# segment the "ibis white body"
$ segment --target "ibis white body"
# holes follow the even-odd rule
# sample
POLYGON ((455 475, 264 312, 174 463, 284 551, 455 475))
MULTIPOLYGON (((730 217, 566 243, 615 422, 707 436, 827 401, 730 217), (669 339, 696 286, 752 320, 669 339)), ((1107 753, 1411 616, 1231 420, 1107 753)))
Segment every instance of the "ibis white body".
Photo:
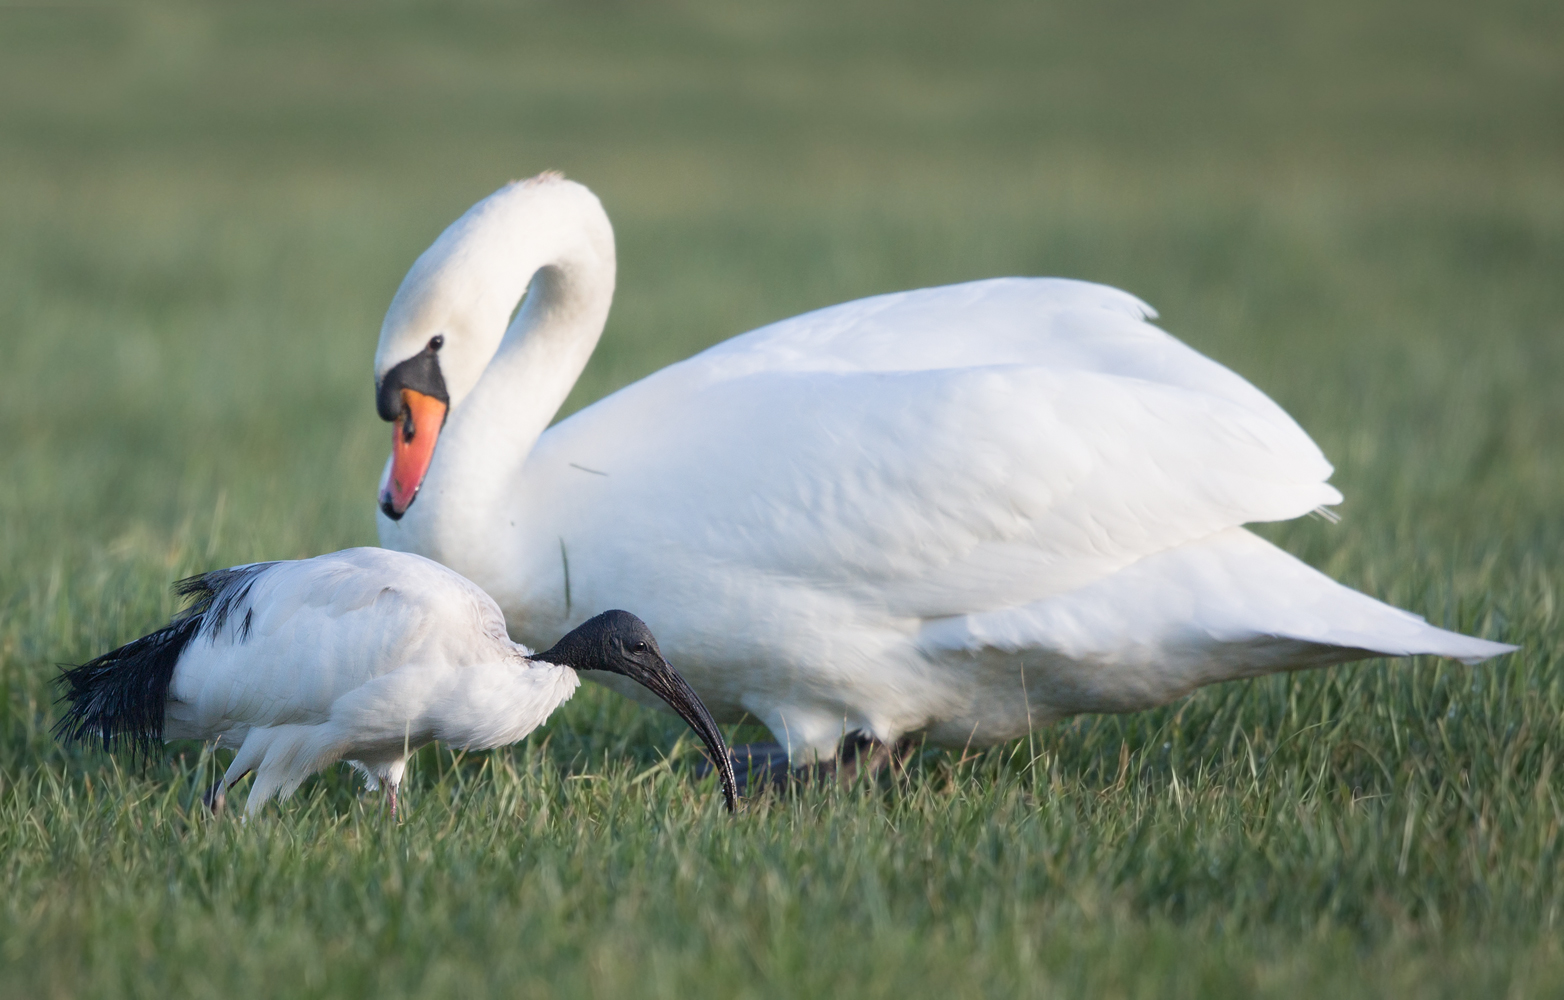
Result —
POLYGON ((486 749, 516 742, 540 725, 579 685, 577 670, 610 671, 645 686, 691 725, 715 762, 729 811, 737 806, 737 784, 726 742, 698 696, 668 663, 644 621, 623 610, 607 610, 582 624, 537 656, 509 639, 500 610, 486 593, 445 566, 412 554, 360 547, 300 561, 253 564, 205 573, 175 585, 193 603, 167 626, 61 674, 68 708, 55 730, 65 740, 101 739, 107 749, 117 740, 147 751, 164 739, 202 739, 237 751, 226 774, 207 799, 216 807, 226 789, 252 770, 257 774, 247 807, 251 815, 273 796, 288 797, 307 776, 340 759, 363 770, 371 788, 386 786, 393 812, 409 754, 436 739, 462 749, 486 749))
POLYGON ((636 608, 718 719, 759 718, 797 759, 828 753, 847 731, 888 741, 918 732, 943 745, 992 744, 1072 713, 1146 709, 1211 682, 1381 655, 1435 654, 1474 662, 1514 648, 1449 632, 1339 585, 1241 527, 1295 517, 1340 501, 1324 454, 1283 410, 1247 381, 1152 325, 1151 307, 1114 288, 1063 279, 1002 279, 878 296, 774 323, 662 370, 547 428, 594 348, 609 310, 615 270, 612 229, 596 198, 582 186, 551 175, 504 187, 454 223, 413 267, 386 316, 375 365, 379 379, 421 350, 436 355, 450 407, 416 498, 398 520, 380 516, 382 544, 427 555, 468 575, 498 600, 513 635, 541 646, 602 607, 636 608))
POLYGON ((482 590, 446 567, 419 556, 360 547, 309 559, 237 568, 229 607, 192 638, 174 668, 166 706, 164 738, 208 740, 237 751, 223 779, 228 786, 252 770, 256 773, 246 810, 253 815, 271 796, 288 797, 306 777, 341 759, 364 771, 370 788, 400 784, 409 754, 435 739, 459 748, 484 749, 516 743, 543 722, 580 684, 574 669, 529 659, 529 651, 509 639, 500 610, 482 590))

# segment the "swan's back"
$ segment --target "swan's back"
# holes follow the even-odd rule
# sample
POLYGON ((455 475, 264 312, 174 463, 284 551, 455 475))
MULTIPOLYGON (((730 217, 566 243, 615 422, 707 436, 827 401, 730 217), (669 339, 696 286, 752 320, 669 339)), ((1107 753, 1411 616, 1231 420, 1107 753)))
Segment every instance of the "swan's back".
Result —
POLYGON ((611 521, 629 537, 665 541, 674 560, 686 548, 710 565, 861 595, 893 615, 927 617, 1011 607, 1081 587, 1143 557, 1243 523, 1291 518, 1342 499, 1325 481, 1332 471, 1320 450, 1283 410, 1243 379, 1146 322, 1152 311, 1133 296, 1103 286, 1057 279, 1000 279, 887 295, 827 308, 755 330, 650 376, 558 424, 540 442, 526 468, 539 496, 570 497, 561 526, 611 521), (608 474, 586 482, 582 467, 608 474))
MULTIPOLYGON (((716 345, 665 372, 687 368, 721 380, 758 372, 886 372, 1016 365, 1038 366, 1057 372, 1090 373, 1172 386, 1226 400, 1307 439, 1294 420, 1270 398, 1236 373, 1198 352, 1149 322, 1157 317, 1156 310, 1131 294, 1105 285, 1063 278, 997 278, 954 285, 885 294, 820 309, 776 322, 716 345)), ((1320 454, 1311 441, 1307 449, 1320 454)))

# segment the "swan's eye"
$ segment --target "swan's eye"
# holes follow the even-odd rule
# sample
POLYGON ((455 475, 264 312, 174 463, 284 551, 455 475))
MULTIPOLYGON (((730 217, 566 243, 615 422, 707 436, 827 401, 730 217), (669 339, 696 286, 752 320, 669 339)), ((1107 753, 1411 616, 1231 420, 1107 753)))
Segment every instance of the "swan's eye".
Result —
POLYGON ((430 351, 438 351, 443 347, 444 341, 443 335, 436 335, 429 341, 427 346, 430 351))
POLYGON ((644 641, 638 641, 632 646, 632 651, 638 653, 642 653, 646 652, 648 648, 647 645, 644 641))

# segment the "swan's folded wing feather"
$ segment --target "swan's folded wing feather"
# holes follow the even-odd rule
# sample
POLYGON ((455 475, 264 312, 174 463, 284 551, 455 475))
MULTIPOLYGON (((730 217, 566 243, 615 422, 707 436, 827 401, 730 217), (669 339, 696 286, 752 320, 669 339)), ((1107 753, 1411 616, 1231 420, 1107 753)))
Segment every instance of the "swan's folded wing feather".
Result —
POLYGON ((925 617, 1012 606, 1080 587, 1146 555, 1244 522, 1289 518, 1338 500, 1324 457, 1297 425, 1217 394, 1136 377, 1020 364, 885 372, 765 371, 693 385, 650 380, 625 401, 646 413, 640 420, 615 413, 615 435, 593 434, 590 419, 547 435, 529 472, 575 464, 611 472, 589 484, 573 479, 583 517, 607 502, 625 537, 667 547, 669 558, 696 557, 814 587, 848 590, 896 615, 925 617))
POLYGON ((873 296, 784 319, 719 344, 646 380, 671 379, 695 386, 763 372, 888 372, 1010 365, 1036 366, 1056 372, 1083 372, 1151 381, 1225 399, 1271 422, 1297 429, 1290 415, 1248 381, 1150 323, 1156 310, 1129 293, 1104 285, 1063 278, 1001 278, 873 296))

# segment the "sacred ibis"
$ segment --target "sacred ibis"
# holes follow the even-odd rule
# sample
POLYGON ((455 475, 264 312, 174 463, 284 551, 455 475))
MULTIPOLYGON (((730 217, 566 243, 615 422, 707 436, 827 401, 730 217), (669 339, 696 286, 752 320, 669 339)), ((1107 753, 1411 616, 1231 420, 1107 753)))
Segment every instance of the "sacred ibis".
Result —
POLYGON ((101 739, 106 750, 119 741, 147 753, 161 740, 203 739, 237 751, 207 802, 218 809, 225 791, 252 770, 256 775, 246 809, 251 816, 271 797, 288 798, 307 776, 343 759, 364 773, 369 789, 384 785, 393 812, 409 754, 436 739, 454 748, 481 750, 515 743, 534 729, 577 690, 579 671, 599 671, 630 679, 664 701, 695 730, 718 765, 727 807, 735 808, 736 786, 725 741, 702 702, 662 655, 656 640, 640 618, 621 610, 594 615, 539 655, 509 640, 500 610, 486 593, 456 572, 418 555, 358 547, 309 559, 237 566, 186 579, 175 586, 192 603, 168 625, 61 675, 69 708, 55 730, 66 740, 101 739))

